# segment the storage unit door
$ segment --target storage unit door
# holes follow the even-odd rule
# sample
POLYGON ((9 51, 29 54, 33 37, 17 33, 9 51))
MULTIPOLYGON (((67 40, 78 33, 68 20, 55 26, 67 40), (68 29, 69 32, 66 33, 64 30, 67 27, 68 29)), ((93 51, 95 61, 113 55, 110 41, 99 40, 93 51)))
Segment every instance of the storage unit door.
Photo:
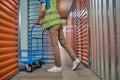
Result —
POLYGON ((81 58, 82 61, 85 65, 89 66, 89 63, 88 60, 89 62, 88 58, 89 60, 88 56, 89 58, 88 53, 89 52, 88 49, 89 51, 88 47, 89 49, 88 45, 89 47, 88 42, 88 29, 87 14, 87 4, 86 6, 87 2, 86 0, 75 0, 74 3, 75 7, 74 5, 75 9, 75 12, 76 18, 75 22, 76 26, 75 24, 76 28, 76 43, 77 49, 76 47, 77 51, 78 57, 81 58))
MULTIPOLYGON (((29 44, 28 43, 30 49, 30 32, 33 22, 34 24, 36 20, 37 20, 41 6, 40 1, 38 0, 28 0, 28 30, 29 44)), ((43 41, 44 44, 44 53, 45 61, 44 59, 45 64, 53 64, 54 62, 53 49, 50 38, 48 31, 45 31, 43 37, 44 35, 44 43, 43 41)), ((42 34, 42 30, 44 30, 40 27, 42 26, 36 26, 33 31, 33 37, 38 37, 39 38, 43 36, 40 34, 42 34)), ((37 45, 36 46, 36 41, 37 40, 33 39, 32 44, 32 49, 35 50, 37 45)), ((41 46, 42 42, 41 40, 38 40, 39 45, 38 43, 39 51, 38 53, 41 54, 41 50, 42 50, 41 46)), ((32 53, 35 54, 35 51, 32 53)))
POLYGON ((120 11, 118 7, 119 7, 119 0, 90 0, 90 21, 91 43, 91 68, 101 79, 108 80, 120 80, 118 79, 117 78, 119 67, 117 71, 117 64, 117 58, 118 59, 119 59, 117 55, 120 55, 119 54, 119 48, 120 50, 119 43, 119 21, 119 15, 120 11), (115 2, 117 1, 118 3, 115 2), (117 21, 116 19, 117 17, 117 21), (117 53, 118 50, 118 54, 117 53))
POLYGON ((18 5, 17 7, 18 1, 16 0, 0 0, 0 80, 5 80, 17 72, 18 72, 18 50, 17 52, 18 48, 18 37, 17 22, 17 15, 18 11, 17 13, 18 5))
POLYGON ((117 63, 117 79, 115 80, 120 80, 120 8, 119 10, 120 6, 120 0, 116 0, 116 23, 117 29, 116 27, 117 31, 117 60, 118 58, 117 63))

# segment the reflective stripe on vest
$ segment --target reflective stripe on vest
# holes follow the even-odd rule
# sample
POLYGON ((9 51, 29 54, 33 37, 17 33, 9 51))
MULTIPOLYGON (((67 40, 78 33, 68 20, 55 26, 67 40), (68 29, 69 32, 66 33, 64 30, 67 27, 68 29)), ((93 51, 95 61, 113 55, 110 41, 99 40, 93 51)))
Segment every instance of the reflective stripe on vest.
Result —
POLYGON ((41 24, 46 24, 53 21, 61 19, 59 18, 54 18, 50 20, 48 20, 46 21, 41 24))
POLYGON ((45 14, 42 18, 42 28, 48 28, 57 24, 61 24, 62 22, 61 18, 60 20, 60 15, 59 15, 56 7, 54 3, 54 0, 50 0, 50 8, 49 9, 45 11, 45 14))
POLYGON ((47 16, 53 14, 58 14, 58 12, 56 11, 52 11, 54 12, 48 12, 44 15, 47 16))

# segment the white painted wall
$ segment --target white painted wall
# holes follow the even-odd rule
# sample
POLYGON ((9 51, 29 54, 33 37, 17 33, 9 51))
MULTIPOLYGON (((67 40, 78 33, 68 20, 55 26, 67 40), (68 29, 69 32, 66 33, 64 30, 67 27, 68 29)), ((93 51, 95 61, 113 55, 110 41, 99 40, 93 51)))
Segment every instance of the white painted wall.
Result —
POLYGON ((20 34, 19 32, 20 38, 20 48, 23 49, 28 49, 28 11, 27 13, 28 9, 28 5, 27 7, 28 3, 28 0, 19 0, 19 26, 20 34))

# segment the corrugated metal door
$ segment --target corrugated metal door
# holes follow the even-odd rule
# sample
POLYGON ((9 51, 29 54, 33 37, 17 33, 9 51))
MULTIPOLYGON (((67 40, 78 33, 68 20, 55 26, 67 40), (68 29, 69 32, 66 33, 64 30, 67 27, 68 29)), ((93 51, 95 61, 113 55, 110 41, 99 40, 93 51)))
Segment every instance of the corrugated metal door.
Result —
POLYGON ((18 35, 17 26, 17 15, 18 11, 17 13, 18 5, 17 7, 18 1, 16 0, 0 0, 0 80, 5 80, 12 75, 18 71, 18 54, 17 49, 18 51, 18 37, 17 33, 18 35))
POLYGON ((87 9, 86 4, 87 4, 86 0, 74 0, 74 6, 75 4, 74 8, 75 6, 75 12, 74 10, 76 17, 75 23, 76 29, 76 45, 77 49, 76 47, 77 51, 78 57, 81 58, 82 62, 86 65, 89 66, 88 57, 88 49, 89 51, 88 46, 88 26, 87 22, 88 24, 87 19, 87 9))
MULTIPOLYGON (((30 33, 31 25, 37 20, 40 9, 40 5, 41 7, 40 2, 39 0, 28 0, 28 27, 29 25, 28 29, 28 33, 30 33)), ((44 36, 44 48, 45 52, 44 50, 45 57, 44 55, 45 59, 44 62, 48 64, 53 64, 54 62, 53 49, 51 43, 50 37, 48 31, 45 31, 44 36)), ((38 37, 40 37, 42 32, 42 28, 39 28, 42 26, 37 27, 39 26, 36 26, 33 32, 33 36, 38 37)), ((35 42, 34 40, 32 44, 33 44, 33 49, 36 47, 35 42)), ((41 44, 41 42, 38 43, 41 44)), ((39 44, 38 46, 40 47, 39 44)), ((30 44, 29 45, 30 47, 30 44)))
MULTIPOLYGON (((118 0, 91 0, 90 3, 90 24, 91 32, 90 30, 91 34, 91 68, 93 71, 94 72, 100 77, 102 78, 100 79, 111 80, 120 80, 118 79, 117 78, 117 47, 116 42, 118 39, 118 45, 119 43, 119 38, 120 37, 116 38, 117 35, 116 34, 117 31, 115 30, 117 29, 116 27, 116 12, 118 15, 119 10, 116 10, 118 9, 118 5, 120 5, 120 3, 117 3, 117 9, 116 8, 116 1, 118 0)), ((119 44, 118 46, 118 53, 119 51, 119 44)), ((118 22, 120 20, 118 19, 117 19, 118 22)), ((119 36, 119 32, 118 30, 118 34, 119 36)), ((119 22, 118 23, 119 25, 119 22)))
POLYGON ((117 63, 117 80, 120 80, 120 8, 119 10, 120 6, 120 0, 116 0, 116 23, 117 29, 116 27, 117 31, 117 60, 118 58, 117 63))

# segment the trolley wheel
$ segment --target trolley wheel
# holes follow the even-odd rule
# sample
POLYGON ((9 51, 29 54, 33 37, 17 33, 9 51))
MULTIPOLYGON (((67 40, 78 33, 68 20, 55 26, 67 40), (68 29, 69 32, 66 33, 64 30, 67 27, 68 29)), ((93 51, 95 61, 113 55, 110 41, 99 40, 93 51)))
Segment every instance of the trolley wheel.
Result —
POLYGON ((37 68, 41 68, 42 64, 41 62, 36 62, 36 66, 37 68))
POLYGON ((32 66, 31 64, 26 64, 25 70, 27 71, 25 72, 32 72, 33 71, 32 66))

